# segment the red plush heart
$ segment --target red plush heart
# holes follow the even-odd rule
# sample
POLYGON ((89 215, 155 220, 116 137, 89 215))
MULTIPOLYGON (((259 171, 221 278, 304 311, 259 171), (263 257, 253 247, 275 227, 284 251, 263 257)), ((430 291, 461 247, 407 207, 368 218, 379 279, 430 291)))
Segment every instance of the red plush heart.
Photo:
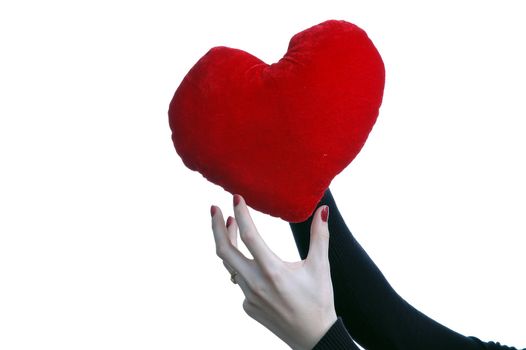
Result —
POLYGON ((176 150, 188 168, 198 171, 210 181, 221 186, 229 192, 243 195, 248 205, 258 210, 291 222, 304 221, 310 216, 334 177, 350 163, 362 148, 376 120, 382 100, 384 84, 384 67, 380 55, 364 31, 355 25, 344 21, 329 20, 296 34, 290 41, 287 53, 276 63, 270 65, 243 51, 225 47, 214 47, 200 59, 188 73, 176 91, 169 108, 169 121, 176 150))

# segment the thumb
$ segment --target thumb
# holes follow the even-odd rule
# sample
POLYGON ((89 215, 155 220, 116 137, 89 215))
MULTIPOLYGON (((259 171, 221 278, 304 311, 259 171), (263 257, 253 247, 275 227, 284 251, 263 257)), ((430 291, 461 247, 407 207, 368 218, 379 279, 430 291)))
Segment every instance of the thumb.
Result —
POLYGON ((328 262, 329 235, 328 223, 329 209, 328 205, 324 205, 319 207, 313 216, 310 231, 310 239, 309 252, 306 260, 316 265, 326 262, 328 262))

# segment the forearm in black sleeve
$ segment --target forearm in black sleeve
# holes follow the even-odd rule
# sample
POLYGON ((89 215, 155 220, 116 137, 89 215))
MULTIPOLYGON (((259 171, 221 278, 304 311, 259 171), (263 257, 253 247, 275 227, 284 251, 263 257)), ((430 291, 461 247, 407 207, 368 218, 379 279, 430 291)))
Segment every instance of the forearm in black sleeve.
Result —
MULTIPOLYGON (((328 188, 318 206, 329 205, 329 229, 330 233, 329 256, 334 293, 336 312, 342 319, 351 337, 367 350, 423 350, 450 350, 513 349, 505 347, 489 347, 501 345, 490 343, 483 343, 476 338, 463 336, 438 323, 417 310, 396 293, 375 264, 352 235, 338 209, 331 193, 328 188)), ((290 224, 301 258, 305 259, 308 253, 312 216, 304 222, 290 224)))

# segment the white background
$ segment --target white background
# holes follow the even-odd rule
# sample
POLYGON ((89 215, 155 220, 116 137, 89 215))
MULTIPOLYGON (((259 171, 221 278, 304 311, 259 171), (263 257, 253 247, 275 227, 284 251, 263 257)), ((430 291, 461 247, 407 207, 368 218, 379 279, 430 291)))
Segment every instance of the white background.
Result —
MULTIPOLYGON (((525 211, 526 207, 525 162, 526 23, 522 1, 471 1, 411 2, 391 1, 241 2, 211 1, 88 1, 1 1, 0 13, 0 349, 287 349, 276 337, 242 312, 242 292, 229 281, 230 277, 215 254, 209 215, 210 204, 219 205, 227 215, 232 213, 230 194, 184 166, 171 144, 167 108, 177 86, 194 63, 212 46, 224 45, 243 49, 272 64, 284 54, 292 34, 328 19, 344 19, 365 28, 383 57, 387 75, 384 101, 377 124, 360 156, 331 183, 332 192, 353 233, 403 297, 432 318, 463 334, 526 348, 525 211)), ((270 246, 285 260, 298 260, 290 229, 284 222, 252 210, 255 222, 270 246)))

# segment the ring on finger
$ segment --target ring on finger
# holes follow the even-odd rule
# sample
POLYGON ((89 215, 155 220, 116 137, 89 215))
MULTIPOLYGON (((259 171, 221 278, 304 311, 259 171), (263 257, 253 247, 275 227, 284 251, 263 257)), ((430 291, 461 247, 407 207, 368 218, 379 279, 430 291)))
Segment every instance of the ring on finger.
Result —
POLYGON ((239 274, 235 271, 234 271, 232 272, 231 273, 231 277, 230 279, 232 283, 237 284, 236 277, 239 274))

